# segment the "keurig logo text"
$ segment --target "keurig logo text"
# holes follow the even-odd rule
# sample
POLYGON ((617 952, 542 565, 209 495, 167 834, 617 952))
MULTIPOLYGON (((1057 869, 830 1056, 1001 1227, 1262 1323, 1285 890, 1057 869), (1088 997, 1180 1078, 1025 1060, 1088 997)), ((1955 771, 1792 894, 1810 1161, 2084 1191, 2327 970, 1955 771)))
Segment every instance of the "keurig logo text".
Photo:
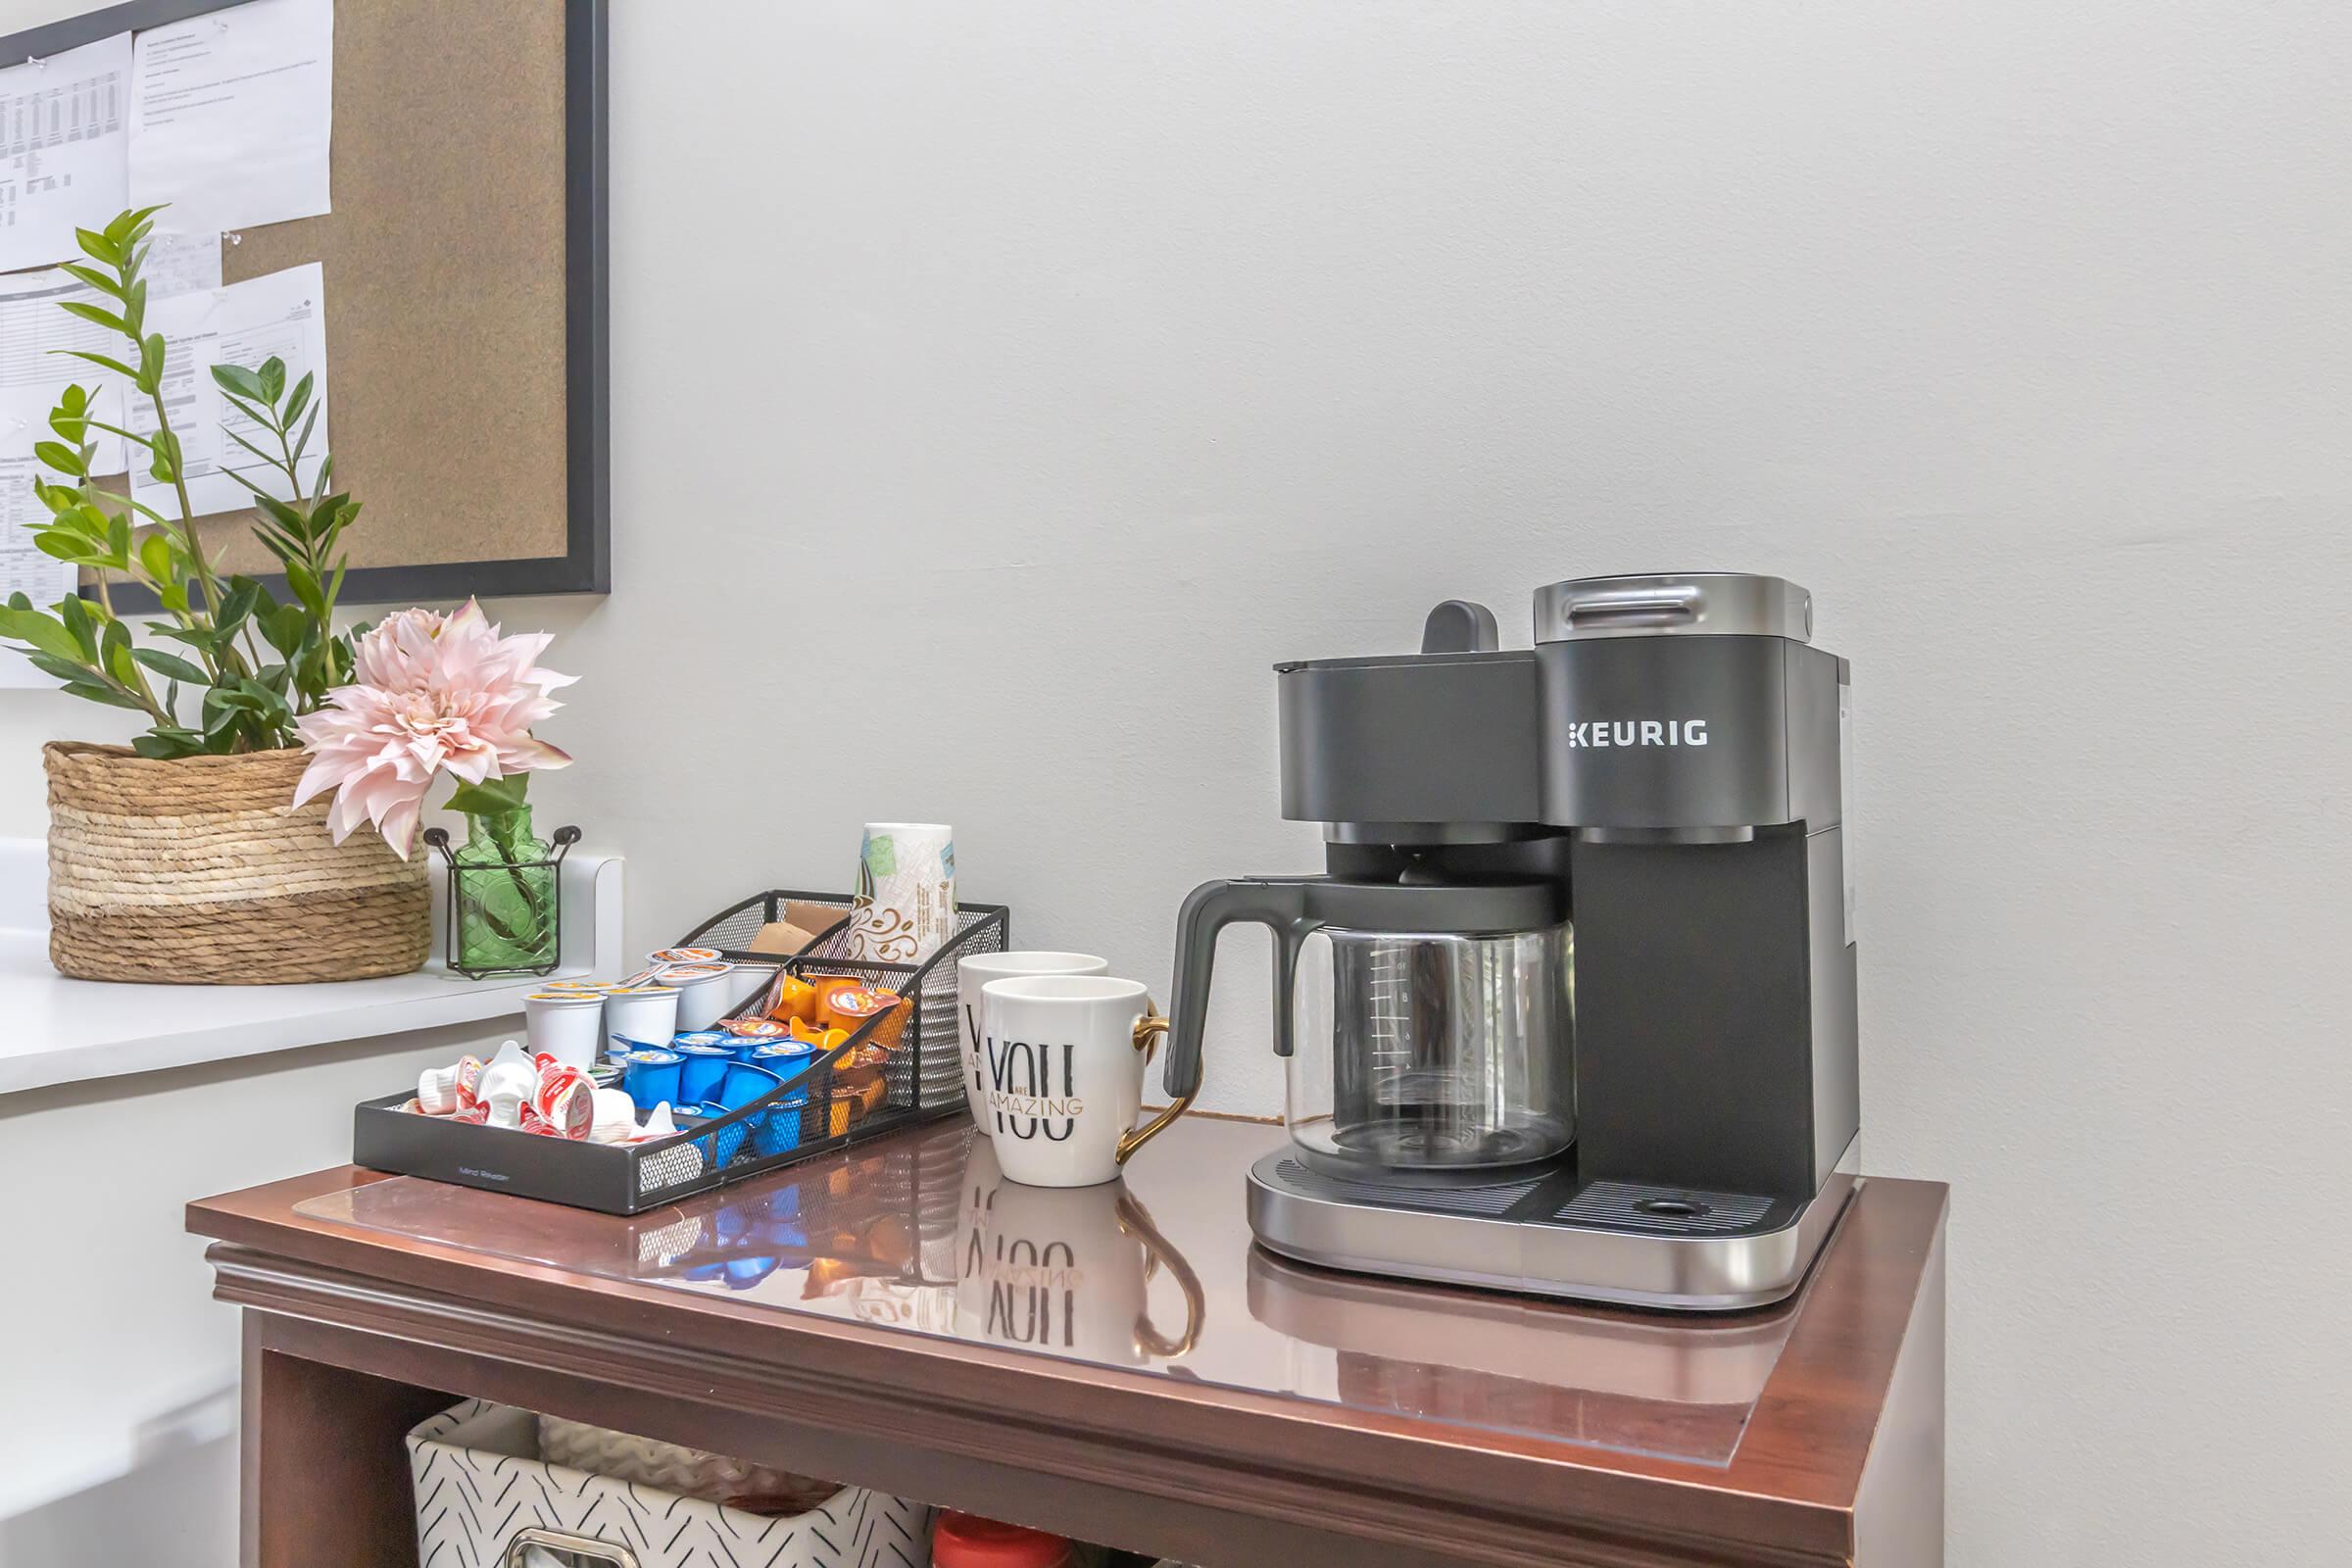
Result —
POLYGON ((1625 721, 1591 721, 1572 724, 1569 729, 1569 748, 1691 747, 1703 747, 1708 744, 1707 719, 1662 720, 1644 719, 1625 721))

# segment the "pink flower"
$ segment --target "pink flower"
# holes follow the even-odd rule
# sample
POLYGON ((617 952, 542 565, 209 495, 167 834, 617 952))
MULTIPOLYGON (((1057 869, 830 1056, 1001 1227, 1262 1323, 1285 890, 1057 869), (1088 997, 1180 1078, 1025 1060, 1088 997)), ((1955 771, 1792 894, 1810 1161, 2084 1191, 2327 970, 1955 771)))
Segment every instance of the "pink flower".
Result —
POLYGON ((338 845, 364 821, 373 822, 393 851, 406 859, 426 793, 441 772, 474 784, 511 773, 562 767, 572 759, 529 734, 530 728, 562 707, 547 694, 577 679, 539 667, 533 662, 553 639, 550 633, 503 636, 471 600, 448 617, 421 609, 396 612, 369 630, 355 646, 356 682, 327 693, 328 708, 296 719, 296 729, 313 755, 294 796, 297 808, 325 791, 336 791, 327 823, 338 845))

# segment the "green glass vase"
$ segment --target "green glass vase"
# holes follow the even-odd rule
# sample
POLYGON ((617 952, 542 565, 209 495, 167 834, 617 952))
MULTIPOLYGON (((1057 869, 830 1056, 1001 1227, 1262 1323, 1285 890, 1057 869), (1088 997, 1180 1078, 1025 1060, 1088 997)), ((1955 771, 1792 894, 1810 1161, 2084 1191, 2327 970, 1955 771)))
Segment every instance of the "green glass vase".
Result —
POLYGON ((452 858, 458 968, 467 973, 552 970, 559 958, 558 871, 552 847, 533 833, 531 808, 525 806, 504 813, 468 814, 468 838, 452 858))

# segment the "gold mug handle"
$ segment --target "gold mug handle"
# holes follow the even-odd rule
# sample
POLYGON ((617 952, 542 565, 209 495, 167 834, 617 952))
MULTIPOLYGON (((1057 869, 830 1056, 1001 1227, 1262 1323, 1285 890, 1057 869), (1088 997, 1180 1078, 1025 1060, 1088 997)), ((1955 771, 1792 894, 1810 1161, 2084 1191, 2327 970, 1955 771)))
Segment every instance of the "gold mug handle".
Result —
MULTIPOLYGON (((1188 1109, 1197 1093, 1197 1089, 1162 1109, 1146 1125, 1121 1133, 1116 1150, 1116 1163, 1122 1166, 1142 1148, 1188 1109)), ((1168 1033, 1169 1020, 1149 1004, 1147 1013, 1135 1022, 1132 1037, 1133 1047, 1148 1064, 1155 1054, 1158 1041, 1168 1033)))
POLYGON ((1132 1333, 1139 1351, 1169 1360, 1181 1358, 1197 1347, 1205 1314, 1205 1298, 1200 1282, 1182 1253, 1159 1233, 1145 1206, 1128 1192, 1121 1191, 1114 1209, 1121 1232, 1138 1238, 1146 1253, 1145 1276, 1147 1283, 1155 1276, 1164 1263, 1177 1281, 1185 1302, 1186 1324, 1180 1337, 1172 1339, 1160 1334, 1152 1322, 1148 1304, 1139 1314, 1132 1333))

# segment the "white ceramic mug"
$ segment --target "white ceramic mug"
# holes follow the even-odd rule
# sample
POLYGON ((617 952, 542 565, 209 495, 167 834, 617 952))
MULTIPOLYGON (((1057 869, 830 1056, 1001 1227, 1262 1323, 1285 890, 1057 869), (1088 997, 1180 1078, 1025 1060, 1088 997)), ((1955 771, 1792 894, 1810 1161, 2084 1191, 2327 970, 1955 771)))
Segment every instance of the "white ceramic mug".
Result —
POLYGON ((983 986, 982 1075, 997 1158, 1005 1178, 1032 1186, 1080 1187, 1112 1181, 1128 1158, 1189 1106, 1189 1095, 1137 1130, 1145 1064, 1166 1025, 1142 983, 1105 976, 1051 975, 991 980, 983 986))
POLYGON ((987 1109, 981 1067, 982 988, 991 980, 1027 975, 1059 974, 1100 975, 1107 973, 1107 959, 1092 955, 1066 952, 1029 951, 979 954, 957 959, 957 1022, 968 1106, 974 1121, 984 1136, 991 1134, 993 1118, 987 1109))

